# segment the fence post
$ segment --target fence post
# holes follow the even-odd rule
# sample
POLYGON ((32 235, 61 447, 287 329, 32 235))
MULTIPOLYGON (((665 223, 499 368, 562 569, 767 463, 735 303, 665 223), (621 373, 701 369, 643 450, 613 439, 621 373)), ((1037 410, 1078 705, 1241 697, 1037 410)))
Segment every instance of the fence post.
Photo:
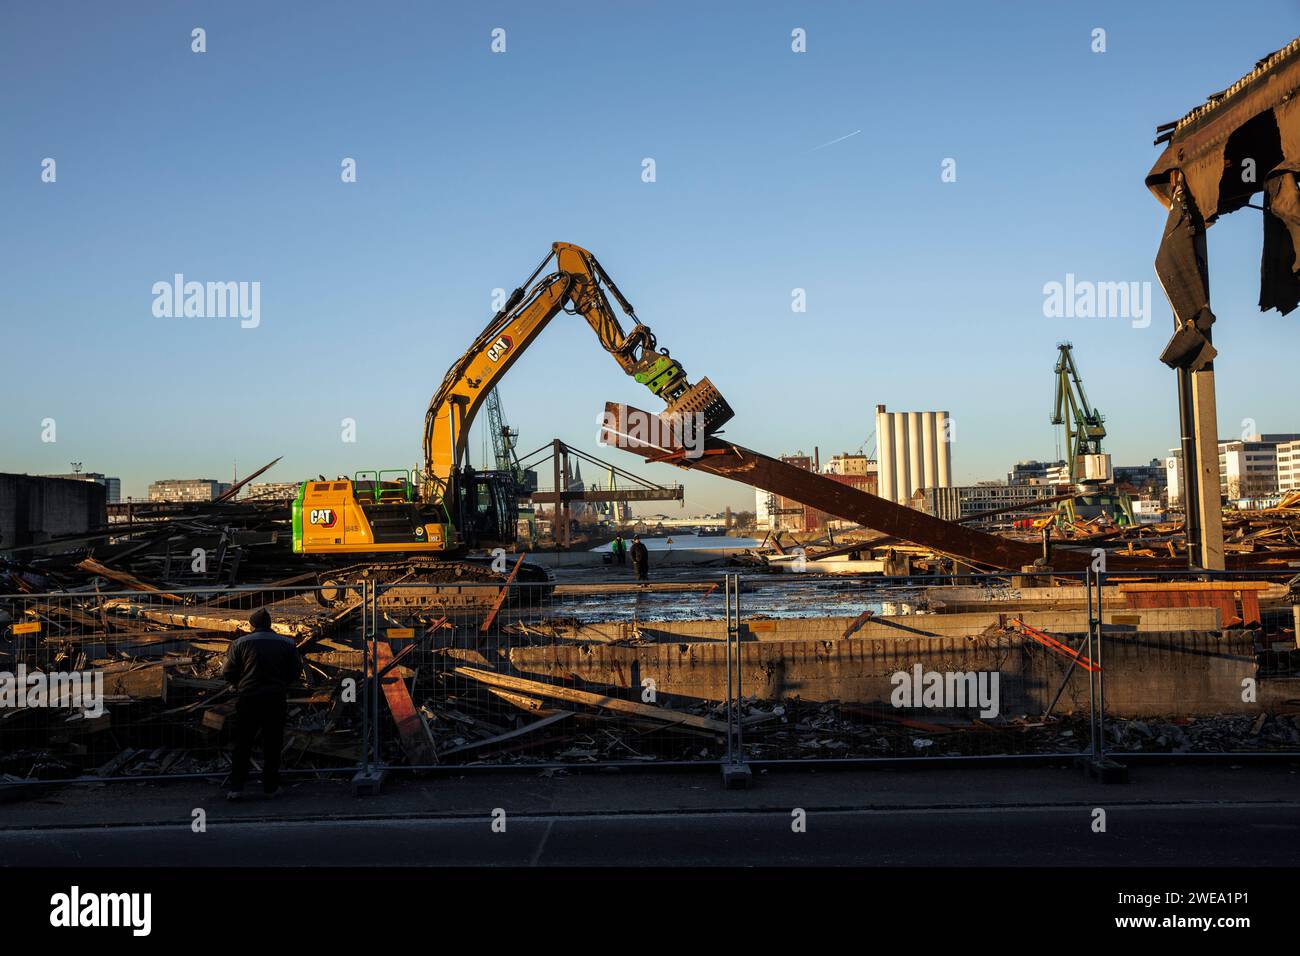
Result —
POLYGON ((1085 765, 1089 773, 1103 783, 1127 783, 1127 768, 1105 754, 1104 694, 1103 641, 1104 619, 1104 572, 1090 565, 1085 574, 1085 586, 1088 614, 1088 657, 1096 665, 1089 673, 1090 697, 1090 752, 1085 765), (1094 581, 1096 590, 1094 603, 1094 581))
POLYGON ((362 581, 361 598, 361 618, 360 637, 363 655, 362 702, 362 762, 352 780, 354 796, 379 795, 385 774, 382 766, 378 725, 378 700, 379 682, 376 650, 375 646, 377 615, 377 589, 369 579, 362 581))
POLYGON ((726 574, 727 607, 727 623, 726 646, 727 670, 727 752, 722 769, 723 786, 727 789, 745 789, 751 787, 753 781, 751 769, 744 759, 741 702, 742 691, 740 579, 738 574, 726 574))

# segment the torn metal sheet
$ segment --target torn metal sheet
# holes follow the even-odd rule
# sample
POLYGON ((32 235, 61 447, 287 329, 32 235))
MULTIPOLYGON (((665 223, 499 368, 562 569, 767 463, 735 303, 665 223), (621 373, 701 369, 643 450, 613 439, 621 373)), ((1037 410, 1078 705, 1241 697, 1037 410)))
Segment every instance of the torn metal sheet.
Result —
POLYGON ((1262 258, 1260 308, 1290 313, 1300 301, 1300 277, 1295 256, 1300 246, 1300 200, 1295 173, 1300 169, 1300 106, 1293 95, 1300 90, 1300 38, 1259 61, 1251 72, 1177 121, 1159 126, 1157 142, 1168 144, 1146 177, 1146 185, 1171 214, 1157 258, 1157 273, 1173 306, 1178 331, 1161 358, 1172 367, 1197 370, 1209 361, 1204 335, 1215 319, 1209 309, 1204 256, 1204 230, 1220 216, 1247 205, 1252 194, 1264 191, 1264 250, 1262 258))

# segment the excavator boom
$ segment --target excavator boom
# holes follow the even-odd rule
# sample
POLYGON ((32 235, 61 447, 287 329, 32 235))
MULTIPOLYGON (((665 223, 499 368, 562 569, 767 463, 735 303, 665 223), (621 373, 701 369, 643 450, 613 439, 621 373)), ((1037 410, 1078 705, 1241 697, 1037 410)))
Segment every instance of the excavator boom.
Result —
POLYGON ((733 415, 730 407, 706 378, 692 387, 682 366, 666 349, 660 350, 652 330, 638 320, 633 307, 590 252, 574 244, 556 242, 548 256, 497 312, 467 351, 453 364, 429 405, 425 418, 423 491, 426 500, 442 499, 465 457, 470 427, 491 390, 557 314, 564 309, 583 315, 602 346, 626 372, 668 404, 667 412, 702 413, 706 433, 714 432, 733 415), (633 323, 632 330, 625 332, 606 295, 606 289, 633 323), (537 279, 550 260, 555 259, 556 270, 537 279))
POLYGON ((635 310, 591 253, 570 243, 555 243, 547 256, 449 369, 426 411, 423 435, 424 466, 417 481, 406 470, 359 472, 353 477, 304 482, 293 507, 294 551, 305 553, 456 553, 471 548, 513 544, 517 512, 513 476, 476 472, 464 466, 470 427, 496 385, 555 316, 564 310, 584 316, 602 347, 630 375, 667 403, 666 414, 692 415, 692 426, 710 435, 732 416, 731 408, 706 378, 692 385, 680 363, 658 346, 652 330, 637 319, 635 310), (626 332, 610 304, 610 295, 633 324, 626 332), (542 274, 554 259, 555 271, 542 274))

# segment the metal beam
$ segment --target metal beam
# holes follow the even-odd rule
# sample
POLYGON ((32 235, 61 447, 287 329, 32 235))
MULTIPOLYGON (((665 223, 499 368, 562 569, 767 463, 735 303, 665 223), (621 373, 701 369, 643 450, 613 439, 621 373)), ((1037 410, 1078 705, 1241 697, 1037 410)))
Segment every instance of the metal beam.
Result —
MULTIPOLYGON (((607 443, 644 456, 651 461, 667 462, 688 470, 703 471, 763 489, 831 514, 950 556, 987 566, 1014 571, 1031 564, 1042 555, 1040 546, 981 532, 893 502, 718 438, 709 438, 700 457, 688 458, 686 449, 654 447, 630 434, 619 416, 623 413, 637 421, 648 421, 652 414, 626 405, 606 404, 606 421, 612 424, 604 439, 607 443)), ((1053 553, 1053 567, 1059 570, 1084 570, 1092 560, 1091 551, 1073 551, 1058 543, 1053 553)), ((1155 569, 1168 564, 1160 559, 1138 558, 1112 554, 1107 556, 1108 569, 1155 569)))
POLYGON ((657 489, 616 489, 612 490, 592 489, 577 491, 565 491, 558 494, 553 491, 538 491, 526 496, 522 496, 522 500, 528 500, 535 504, 554 504, 557 500, 565 502, 579 501, 588 502, 664 501, 684 501, 684 488, 679 485, 657 489))

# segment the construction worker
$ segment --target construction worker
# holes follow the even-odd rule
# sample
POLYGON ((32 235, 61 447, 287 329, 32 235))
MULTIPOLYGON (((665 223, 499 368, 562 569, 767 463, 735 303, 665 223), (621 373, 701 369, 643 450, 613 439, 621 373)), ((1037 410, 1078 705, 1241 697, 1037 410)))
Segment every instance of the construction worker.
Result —
POLYGON ((613 555, 614 563, 619 566, 625 566, 627 557, 627 545, 621 533, 619 533, 612 543, 611 547, 613 555))
POLYGON ((293 639, 273 632, 270 614, 261 607, 248 618, 253 631, 231 642, 222 671, 222 678, 235 687, 236 695, 233 766, 226 795, 228 800, 239 800, 250 768, 253 744, 260 733, 264 753, 263 790, 270 797, 279 791, 279 770, 286 717, 288 686, 302 678, 302 662, 293 639))
POLYGON ((641 541, 639 535, 634 535, 633 542, 630 553, 637 579, 641 581, 648 581, 648 551, 646 547, 641 541))

